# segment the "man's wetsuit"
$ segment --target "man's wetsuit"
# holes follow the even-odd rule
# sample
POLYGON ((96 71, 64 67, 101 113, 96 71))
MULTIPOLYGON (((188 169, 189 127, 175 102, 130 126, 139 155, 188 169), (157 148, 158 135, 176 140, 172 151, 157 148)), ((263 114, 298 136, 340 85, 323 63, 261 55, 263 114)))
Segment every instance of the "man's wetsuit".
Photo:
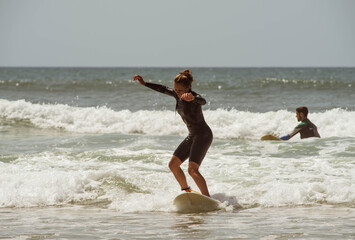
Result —
POLYGON ((287 135, 280 138, 280 139, 285 140, 287 140, 291 138, 298 133, 300 133, 301 140, 302 139, 312 137, 316 137, 320 138, 320 136, 317 130, 317 127, 308 119, 306 119, 304 120, 294 128, 293 132, 287 135))
POLYGON ((189 92, 194 96, 194 100, 189 102, 180 99, 174 90, 165 86, 146 82, 145 86, 162 93, 166 94, 175 98, 176 100, 176 110, 179 114, 186 125, 189 131, 189 135, 184 139, 175 151, 174 154, 177 157, 183 162, 188 158, 192 161, 200 165, 205 155, 211 144, 213 139, 213 135, 211 130, 205 121, 202 111, 202 105, 206 104, 206 100, 196 93, 192 91, 189 92))

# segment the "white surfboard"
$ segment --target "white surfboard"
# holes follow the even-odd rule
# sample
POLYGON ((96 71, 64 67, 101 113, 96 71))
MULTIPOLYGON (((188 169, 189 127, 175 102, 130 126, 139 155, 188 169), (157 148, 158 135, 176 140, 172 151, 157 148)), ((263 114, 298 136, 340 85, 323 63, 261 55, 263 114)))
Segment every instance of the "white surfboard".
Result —
POLYGON ((192 192, 186 192, 179 195, 174 199, 173 203, 175 206, 178 212, 182 212, 186 213, 195 212, 195 213, 200 212, 206 212, 218 210, 220 202, 219 201, 201 194, 192 192))

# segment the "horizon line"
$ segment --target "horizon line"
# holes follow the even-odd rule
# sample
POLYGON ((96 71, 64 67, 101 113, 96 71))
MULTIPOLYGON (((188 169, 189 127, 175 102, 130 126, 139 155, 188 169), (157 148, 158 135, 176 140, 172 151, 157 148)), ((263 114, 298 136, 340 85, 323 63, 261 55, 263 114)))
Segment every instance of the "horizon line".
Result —
POLYGON ((355 64, 354 66, 62 66, 58 65, 60 66, 0 66, 0 68, 355 68, 355 64))

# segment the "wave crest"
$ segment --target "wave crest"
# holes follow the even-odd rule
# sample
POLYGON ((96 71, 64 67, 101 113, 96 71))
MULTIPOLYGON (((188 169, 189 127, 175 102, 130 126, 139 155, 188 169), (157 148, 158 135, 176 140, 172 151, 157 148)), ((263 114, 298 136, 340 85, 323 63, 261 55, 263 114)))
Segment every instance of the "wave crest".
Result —
MULTIPOLYGON (((0 122, 2 125, 6 122, 16 125, 22 122, 31 123, 26 125, 28 128, 34 126, 38 128, 58 128, 69 132, 80 133, 112 133, 158 135, 185 135, 187 131, 186 127, 178 114, 168 110, 152 111, 142 110, 134 112, 126 110, 115 111, 106 107, 76 107, 60 104, 34 104, 23 100, 11 101, 0 99, 0 122)), ((217 138, 228 138, 259 139, 261 135, 269 134, 273 134, 278 136, 289 133, 297 124, 295 113, 284 110, 274 111, 263 113, 258 113, 245 111, 218 109, 216 110, 204 110, 205 118, 217 138)), ((355 117, 355 112, 337 108, 322 112, 310 113, 310 118, 317 126, 322 137, 351 137, 355 135, 355 130, 352 126, 351 123, 355 117)))

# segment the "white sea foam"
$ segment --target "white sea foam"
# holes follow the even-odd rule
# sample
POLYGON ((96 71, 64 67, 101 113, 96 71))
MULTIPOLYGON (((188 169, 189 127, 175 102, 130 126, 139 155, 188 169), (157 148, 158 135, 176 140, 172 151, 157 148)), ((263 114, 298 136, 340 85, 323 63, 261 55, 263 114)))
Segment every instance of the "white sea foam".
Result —
MULTIPOLYGON (((185 135, 187 131, 178 114, 171 111, 150 111, 142 110, 134 112, 127 110, 115 111, 105 107, 75 107, 59 104, 34 104, 23 100, 11 101, 0 99, 0 118, 30 121, 34 125, 39 128, 59 128, 70 132, 83 133, 112 133, 133 134, 137 133, 151 135, 185 135)), ((298 124, 295 117, 295 113, 284 110, 280 110, 275 112, 257 113, 245 111, 217 109, 217 110, 204 110, 205 119, 213 131, 216 138, 229 138, 258 139, 265 134, 284 135, 290 132, 298 124)), ((321 137, 351 137, 355 135, 355 129, 353 126, 355 116, 355 112, 341 109, 333 109, 323 112, 310 113, 309 117, 318 127, 321 137)))
MULTIPOLYGON (((0 191, 0 207, 24 207, 58 205, 62 205, 75 203, 106 202, 111 209, 124 212, 157 211, 175 211, 171 203, 173 199, 179 192, 179 187, 167 165, 172 153, 143 147, 139 151, 134 140, 129 146, 90 151, 74 154, 65 152, 58 153, 50 152, 22 155, 14 161, 7 163, 0 162, 0 191)), ((299 147, 304 151, 313 143, 309 141, 284 143, 256 142, 238 140, 239 146, 228 143, 217 146, 212 146, 201 167, 201 171, 207 180, 212 196, 220 200, 226 212, 238 206, 247 207, 259 206, 270 207, 327 204, 355 206, 355 172, 353 168, 354 160, 350 157, 337 157, 342 150, 340 142, 333 142, 317 148, 329 149, 329 152, 320 152, 311 156, 298 156, 292 153, 299 147)), ((188 182, 194 189, 198 189, 189 175, 187 175, 188 182)), ((182 168, 186 172, 187 164, 183 163, 182 168)))
MULTIPOLYGON (((98 135, 84 135, 83 146, 64 146, 58 141, 58 148, 36 151, 29 153, 15 152, 13 156, 4 155, 4 161, 0 161, 0 207, 23 207, 57 205, 76 203, 105 202, 109 208, 124 212, 155 211, 173 211, 172 200, 179 192, 179 187, 167 165, 174 147, 171 142, 178 144, 182 137, 188 132, 178 115, 171 111, 143 111, 131 112, 127 110, 115 111, 104 107, 98 108, 83 108, 64 105, 34 104, 24 101, 14 101, 0 100, 0 119, 14 120, 15 128, 18 121, 30 122, 26 127, 33 125, 39 128, 61 128, 68 132, 89 133, 121 133, 125 134, 140 133, 123 139, 124 144, 113 145, 98 135), (99 148, 91 148, 90 143, 99 141, 99 148), (173 139, 167 144, 166 139, 173 139)), ((204 111, 206 120, 214 131, 215 139, 201 167, 201 171, 207 180, 212 196, 223 202, 222 206, 228 211, 239 204, 244 207, 263 206, 267 207, 324 204, 355 206, 354 135, 353 121, 355 112, 338 109, 333 109, 323 112, 310 113, 310 119, 318 126, 322 139, 293 140, 286 142, 252 141, 267 133, 279 135, 289 132, 297 123, 294 113, 284 110, 262 113, 220 109, 204 111)), ((193 188, 197 189, 191 178, 187 176, 188 182, 193 188)), ((181 165, 186 173, 187 164, 181 165)))
POLYGON ((171 177, 166 165, 161 165, 153 162, 145 163, 135 160, 111 162, 98 161, 96 155, 114 156, 116 158, 131 156, 131 159, 140 154, 146 153, 146 150, 138 151, 132 151, 120 149, 112 149, 99 152, 88 152, 83 154, 73 155, 64 153, 58 154, 49 152, 37 154, 26 155, 19 157, 16 161, 9 163, 0 162, 1 173, 0 176, 0 207, 26 207, 60 205, 75 203, 86 203, 102 201, 111 201, 111 207, 118 210, 131 212, 144 210, 144 211, 172 209, 170 198, 161 199, 157 202, 153 201, 156 198, 158 199, 159 194, 171 177), (144 202, 149 198, 153 200, 150 204, 144 202))
POLYGON ((65 204, 74 201, 80 201, 90 199, 94 199, 98 196, 96 190, 102 178, 102 171, 85 170, 79 167, 80 163, 71 160, 66 156, 57 156, 52 153, 44 153, 37 155, 29 155, 20 157, 14 162, 10 164, 0 163, 2 173, 0 176, 0 188, 3 194, 0 195, 0 206, 9 207, 22 207, 43 206, 65 204))

